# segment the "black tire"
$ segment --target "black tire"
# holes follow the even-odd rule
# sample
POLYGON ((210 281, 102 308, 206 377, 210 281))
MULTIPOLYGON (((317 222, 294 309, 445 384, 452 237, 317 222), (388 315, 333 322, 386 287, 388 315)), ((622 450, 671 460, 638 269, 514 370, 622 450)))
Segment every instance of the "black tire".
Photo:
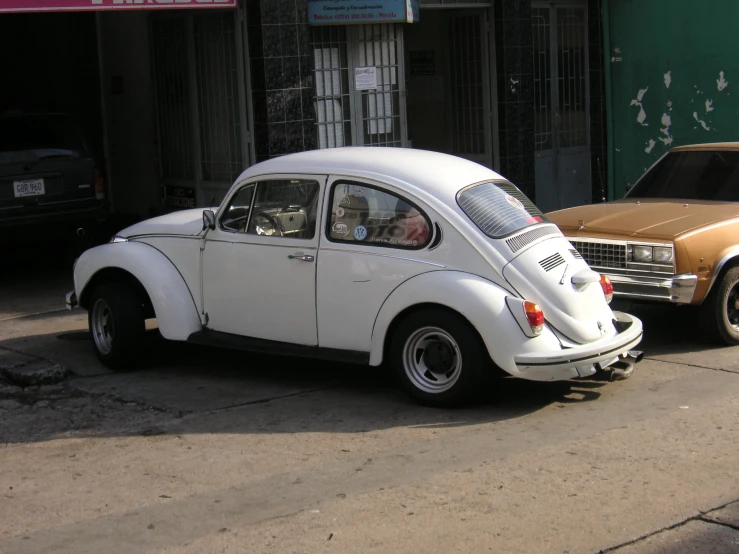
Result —
POLYGON ((424 309, 411 314, 402 321, 395 330, 390 342, 389 359, 395 375, 402 387, 413 399, 422 404, 435 407, 452 407, 470 403, 482 391, 492 375, 493 364, 483 343, 475 329, 461 315, 438 309, 424 309), (456 345, 449 344, 449 336, 456 345), (442 371, 451 368, 448 374, 442 371))
POLYGON ((145 322, 142 301, 137 291, 128 283, 105 283, 96 287, 92 294, 88 308, 88 322, 94 349, 99 360, 109 368, 118 370, 131 368, 137 366, 138 356, 144 343, 145 333, 145 322), (106 328, 102 321, 108 321, 110 325, 106 328))
POLYGON ((712 338, 728 345, 739 345, 739 288, 739 267, 734 267, 729 269, 715 286, 704 302, 702 308, 707 330, 712 338))

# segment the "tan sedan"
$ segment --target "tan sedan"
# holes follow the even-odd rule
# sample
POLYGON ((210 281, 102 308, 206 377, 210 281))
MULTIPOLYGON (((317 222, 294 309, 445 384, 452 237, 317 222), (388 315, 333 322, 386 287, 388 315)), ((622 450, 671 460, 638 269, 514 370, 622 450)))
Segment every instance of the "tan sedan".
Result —
POLYGON ((557 224, 580 254, 593 269, 607 275, 613 283, 615 295, 624 299, 700 305, 705 321, 713 335, 732 345, 739 344, 739 143, 720 143, 677 147, 671 150, 646 172, 622 200, 561 210, 547 214, 548 219, 557 224))

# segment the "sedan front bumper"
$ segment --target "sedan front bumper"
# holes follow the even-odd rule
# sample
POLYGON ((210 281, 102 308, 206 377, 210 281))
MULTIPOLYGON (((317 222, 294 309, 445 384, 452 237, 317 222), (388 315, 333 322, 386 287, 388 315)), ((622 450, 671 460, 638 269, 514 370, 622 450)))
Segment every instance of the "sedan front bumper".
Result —
POLYGON ((553 351, 531 352, 514 357, 514 362, 522 377, 538 380, 546 380, 583 377, 595 373, 596 364, 601 368, 605 368, 628 354, 642 340, 643 332, 641 320, 631 315, 614 311, 616 327, 619 331, 616 335, 585 345, 553 351))
POLYGON ((614 272, 610 270, 601 270, 594 268, 607 276, 611 279, 614 289, 614 295, 623 298, 634 300, 659 301, 681 304, 691 303, 698 281, 698 277, 692 274, 668 275, 654 273, 614 272))
POLYGON ((77 307, 78 305, 76 294, 74 291, 71 291, 65 295, 65 304, 67 310, 71 310, 77 307))

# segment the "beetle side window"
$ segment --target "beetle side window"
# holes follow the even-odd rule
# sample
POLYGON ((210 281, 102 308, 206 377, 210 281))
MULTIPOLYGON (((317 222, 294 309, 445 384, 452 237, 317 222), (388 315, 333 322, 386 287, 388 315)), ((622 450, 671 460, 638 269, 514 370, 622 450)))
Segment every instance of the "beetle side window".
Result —
POLYGON ((239 190, 232 198, 221 219, 221 227, 225 230, 235 232, 245 232, 250 210, 255 187, 253 183, 239 190))
POLYGON ((271 180, 257 183, 256 193, 247 230, 248 234, 306 239, 312 239, 315 233, 317 214, 318 194, 320 187, 318 182, 313 180, 291 179, 287 180, 271 180))
POLYGON ((336 242, 348 242, 399 248, 417 249, 425 246, 431 238, 431 225, 427 216, 410 202, 394 194, 361 184, 343 182, 334 184, 327 232, 329 239, 336 242))

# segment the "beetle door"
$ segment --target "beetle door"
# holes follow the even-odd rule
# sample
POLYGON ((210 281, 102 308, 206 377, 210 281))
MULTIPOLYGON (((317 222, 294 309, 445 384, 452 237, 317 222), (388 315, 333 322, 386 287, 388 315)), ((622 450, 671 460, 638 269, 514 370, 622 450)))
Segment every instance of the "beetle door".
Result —
POLYGON ((322 192, 326 181, 326 176, 286 175, 273 175, 243 185, 234 190, 217 215, 215 228, 206 234, 203 256, 203 306, 210 329, 243 336, 313 346, 317 345, 316 300, 316 265, 318 254, 318 222, 320 218, 322 192))

